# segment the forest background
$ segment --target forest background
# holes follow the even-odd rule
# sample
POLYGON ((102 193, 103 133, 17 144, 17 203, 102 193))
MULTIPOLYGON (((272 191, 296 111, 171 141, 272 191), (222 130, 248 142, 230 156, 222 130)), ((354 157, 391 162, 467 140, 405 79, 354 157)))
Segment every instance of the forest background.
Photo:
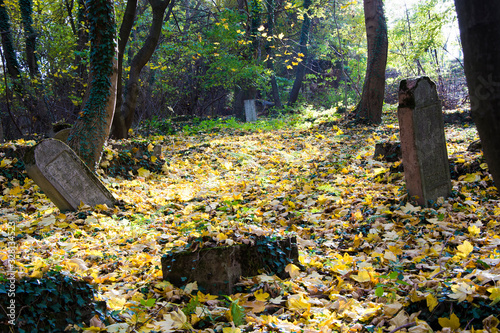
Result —
MULTIPOLYGON (((367 61, 366 32, 362 1, 314 1, 306 10, 301 2, 278 1, 270 3, 225 1, 174 1, 138 2, 135 16, 127 16, 127 1, 116 2, 116 18, 119 31, 130 29, 130 36, 120 36, 119 56, 124 58, 119 71, 121 86, 118 97, 115 121, 123 114, 126 125, 114 126, 114 138, 127 137, 126 130, 141 123, 168 127, 168 122, 176 116, 206 117, 233 116, 243 119, 241 90, 260 101, 267 114, 272 103, 285 108, 274 108, 273 115, 290 112, 296 100, 320 108, 344 111, 357 104, 361 97, 367 61), (295 82, 297 69, 305 66, 305 75, 298 94, 292 98, 290 93, 295 82), (305 12, 310 19, 307 43, 300 48, 305 12)), ((59 122, 73 124, 82 108, 88 81, 90 48, 85 2, 67 0, 51 2, 5 1, 1 8, 4 25, 4 58, 7 70, 1 83, 2 129, 6 139, 50 134, 52 124, 59 122)), ((453 1, 432 1, 406 3, 387 2, 386 9, 389 31, 389 46, 385 103, 396 104, 399 81, 410 76, 428 75, 436 82, 444 107, 452 109, 467 101, 456 15, 453 1)))
MULTIPOLYGON (((130 27, 130 36, 119 39, 118 79, 124 93, 118 92, 117 111, 122 123, 112 137, 129 139, 110 140, 96 172, 120 203, 115 207, 80 207, 77 212, 59 212, 25 173, 18 153, 78 119, 85 111, 92 53, 89 40, 89 20, 106 20, 106 15, 85 18, 86 2, 65 0, 51 2, 1 1, 3 79, 1 86, 3 154, 0 166, 2 174, 2 245, 15 238, 14 248, 2 247, 2 283, 11 264, 15 269, 18 296, 28 299, 15 315, 19 331, 47 330, 61 324, 50 315, 66 320, 63 324, 73 331, 146 332, 200 331, 207 332, 279 331, 288 332, 409 332, 497 330, 500 297, 498 237, 500 208, 497 191, 480 150, 468 145, 478 138, 471 121, 454 6, 452 1, 386 2, 389 44, 384 113, 379 126, 366 126, 348 117, 361 99, 367 64, 367 48, 363 4, 357 1, 249 1, 115 1, 118 34, 130 27), (395 117, 399 80, 425 74, 435 81, 444 107, 453 194, 424 208, 413 205, 406 192, 400 159, 379 160, 372 149, 377 141, 397 141, 399 132, 395 117), (267 272, 240 280, 240 292, 228 296, 210 295, 193 282, 179 288, 162 279, 160 255, 175 250, 267 240, 285 236, 296 237, 300 253, 297 265, 289 264, 283 277, 267 272), (260 115, 267 119, 248 125, 235 120, 242 117, 240 100, 251 96, 260 101, 260 115), (92 285, 92 291, 76 283, 78 277, 92 285), (88 309, 98 312, 90 320, 82 315, 88 309), (127 9, 134 2, 136 11, 130 18, 127 9), (296 84, 301 67, 305 78, 296 84), (106 301, 107 309, 99 309, 99 301, 106 301)), ((0 329, 10 330, 5 306, 1 304, 0 329)), ((0 294, 7 294, 6 284, 0 285, 0 294)))

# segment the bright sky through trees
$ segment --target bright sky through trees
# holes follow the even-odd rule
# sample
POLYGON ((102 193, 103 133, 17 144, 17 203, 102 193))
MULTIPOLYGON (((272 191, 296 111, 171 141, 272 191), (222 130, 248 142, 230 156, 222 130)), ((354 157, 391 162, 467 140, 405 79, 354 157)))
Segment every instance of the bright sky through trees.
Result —
MULTIPOLYGON (((448 53, 447 53, 450 60, 457 58, 462 58, 461 50, 459 42, 459 36, 458 21, 457 21, 454 9, 454 3, 449 0, 443 0, 439 6, 443 7, 440 10, 446 11, 452 10, 454 19, 451 23, 444 27, 443 36, 446 41, 445 47, 448 53)), ((403 1, 397 0, 385 0, 386 17, 390 29, 399 21, 406 18, 406 9, 410 10, 419 4, 423 4, 423 1, 415 0, 407 0, 403 1)))

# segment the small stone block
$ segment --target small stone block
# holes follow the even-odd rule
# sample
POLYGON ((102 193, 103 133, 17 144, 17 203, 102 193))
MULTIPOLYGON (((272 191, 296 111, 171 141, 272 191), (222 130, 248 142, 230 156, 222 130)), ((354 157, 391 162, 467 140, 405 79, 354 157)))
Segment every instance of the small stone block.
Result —
POLYGON ((401 148, 401 144, 398 142, 392 142, 389 141, 385 142, 376 143, 373 158, 376 160, 383 160, 389 162, 396 162, 402 158, 401 148))
POLYGON ((411 198, 416 199, 419 205, 427 206, 430 201, 434 201, 440 197, 448 197, 451 193, 451 186, 450 173, 441 103, 438 97, 435 83, 426 77, 401 81, 399 92, 398 118, 400 130, 401 146, 405 177, 407 189, 411 198))
POLYGON ((26 152, 24 159, 27 173, 41 189, 54 203, 59 208, 61 212, 78 210, 77 209, 81 202, 90 206, 94 206, 100 204, 105 204, 110 207, 115 206, 116 200, 113 196, 96 176, 75 153, 71 148, 61 141, 54 139, 46 139, 36 145, 26 152))
POLYGON ((244 100, 244 105, 246 120, 246 122, 253 122, 257 121, 256 103, 255 99, 250 99, 252 100, 244 100))
POLYGON ((201 291, 213 294, 222 294, 229 295, 233 293, 236 284, 242 276, 254 276, 259 274, 259 270, 270 271, 281 270, 282 274, 287 263, 298 261, 298 250, 295 238, 291 238, 253 245, 240 244, 238 245, 202 248, 194 251, 187 250, 179 252, 171 252, 165 255, 161 259, 163 279, 169 281, 175 286, 180 287, 188 283, 196 281, 201 291), (270 267, 278 263, 281 267, 270 267))

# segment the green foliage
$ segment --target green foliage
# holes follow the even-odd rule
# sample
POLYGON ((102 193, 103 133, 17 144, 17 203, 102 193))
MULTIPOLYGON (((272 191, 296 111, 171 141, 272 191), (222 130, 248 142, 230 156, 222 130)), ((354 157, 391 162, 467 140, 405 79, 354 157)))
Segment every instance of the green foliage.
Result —
POLYGON ((409 285, 407 282, 403 281, 404 275, 398 271, 394 271, 386 275, 381 275, 379 278, 387 281, 384 283, 379 283, 376 285, 375 294, 378 297, 382 297, 386 293, 388 293, 390 298, 395 299, 395 295, 399 290, 399 286, 404 285, 409 285))
POLYGON ((196 312, 196 308, 201 306, 201 304, 198 299, 198 296, 196 296, 190 299, 190 300, 182 310, 183 313, 187 316, 188 316, 195 313, 196 312))
POLYGON ((237 326, 243 325, 246 323, 245 320, 245 315, 244 308, 238 304, 238 300, 232 300, 229 296, 228 299, 231 303, 230 306, 230 310, 231 316, 233 320, 234 325, 237 326))
MULTIPOLYGON (((42 279, 24 278, 16 283, 16 321, 16 332, 22 333, 51 332, 62 332, 69 325, 80 325, 87 321, 97 313, 102 316, 104 310, 94 299, 94 289, 87 283, 75 280, 71 277, 55 271, 48 271, 42 279)), ((4 300, 8 289, 8 282, 3 281, 0 285, 0 294, 4 300)), ((8 320, 4 312, 0 310, 0 323, 4 323, 8 320)), ((10 330, 4 324, 0 324, 1 332, 10 330)))
POLYGON ((443 2, 436 0, 430 0, 422 2, 418 2, 412 7, 406 9, 406 13, 394 22, 393 27, 389 32, 390 49, 388 63, 390 67, 399 69, 406 75, 417 75, 417 71, 416 60, 420 61, 425 71, 430 74, 436 70, 431 53, 432 50, 441 50, 447 42, 443 33, 445 28, 451 23, 454 18, 453 2, 447 1, 443 2))

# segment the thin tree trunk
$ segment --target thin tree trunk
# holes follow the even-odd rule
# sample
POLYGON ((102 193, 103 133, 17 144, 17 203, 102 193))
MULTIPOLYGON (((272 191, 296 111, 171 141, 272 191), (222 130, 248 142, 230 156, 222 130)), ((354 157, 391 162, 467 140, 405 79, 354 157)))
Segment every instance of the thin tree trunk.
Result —
MULTIPOLYGON (((266 52, 268 57, 267 64, 267 68, 272 71, 271 80, 271 92, 273 99, 275 108, 281 109, 282 107, 279 91, 275 74, 273 58, 274 58, 274 54, 271 42, 266 42, 266 52)), ((274 0, 267 0, 268 22, 268 36, 273 36, 274 32, 275 10, 275 5, 274 0)))
POLYGON ((465 70, 471 103, 471 110, 482 144, 484 155, 497 189, 500 185, 500 66, 500 43, 496 42, 500 39, 500 26, 498 22, 500 15, 500 2, 496 0, 473 1, 469 0, 455 0, 463 50, 465 70))
POLYGON ((83 60, 82 62, 82 55, 85 51, 88 40, 88 32, 87 34, 88 22, 85 16, 86 7, 85 4, 85 0, 78 0, 77 32, 76 30, 77 43, 74 62, 77 67, 78 74, 80 81, 81 87, 83 87, 83 84, 87 81, 88 77, 88 71, 87 66, 83 60))
POLYGON ((74 5, 74 0, 71 0, 71 2, 68 0, 64 0, 64 2, 67 12, 70 24, 73 34, 74 35, 76 36, 78 32, 77 31, 76 25, 72 13, 74 5))
POLYGON ((33 78, 38 75, 38 66, 35 54, 36 48, 36 42, 37 34, 33 28, 32 13, 32 0, 19 0, 19 4, 21 11, 22 20, 25 34, 25 48, 26 59, 29 71, 30 77, 33 78))
POLYGON ((307 55, 308 51, 307 45, 311 20, 310 17, 310 10, 309 8, 312 3, 312 0, 304 0, 304 10, 306 10, 302 27, 301 32, 299 43, 299 53, 303 53, 302 61, 299 62, 297 66, 296 75, 292 89, 290 93, 289 98, 288 105, 291 106, 296 103, 303 80, 305 75, 307 55))
MULTIPOLYGON (((128 129, 130 129, 134 118, 136 105, 137 105, 137 98, 139 90, 139 77, 143 67, 147 64, 155 50, 159 40, 164 20, 165 11, 171 0, 149 0, 153 13, 152 23, 149 32, 149 34, 143 46, 133 58, 130 67, 129 78, 126 85, 124 93, 125 98, 121 107, 121 112, 116 116, 123 117, 126 131, 125 138, 128 133, 128 129)), ((124 135, 123 130, 122 133, 114 133, 124 135)), ((124 138, 122 137, 116 136, 119 138, 124 138)))
MULTIPOLYGON (((250 4, 250 12, 248 12, 248 3, 239 1, 238 4, 240 12, 245 12, 245 5, 246 7, 246 12, 249 16, 250 25, 249 29, 250 33, 250 40, 252 41, 250 49, 251 51, 251 55, 247 61, 251 61, 258 57, 259 42, 256 36, 261 23, 261 9, 260 3, 256 0, 252 0, 250 4)), ((241 80, 234 88, 233 110, 237 118, 242 121, 246 121, 246 117, 244 107, 244 100, 255 99, 257 94, 256 88, 252 86, 252 82, 249 80, 241 80)))
POLYGON ((36 115, 41 120, 36 125, 38 130, 42 132, 52 131, 51 123, 55 121, 53 115, 49 110, 45 102, 46 97, 42 85, 38 82, 42 81, 40 77, 36 54, 36 44, 37 34, 33 27, 33 15, 32 0, 19 0, 19 5, 20 7, 25 36, 25 52, 30 78, 32 79, 31 84, 34 90, 24 89, 25 100, 25 104, 28 104, 32 114, 36 115))
MULTIPOLYGON (((3 0, 0 0, 0 30, 2 37, 2 46, 6 60, 7 70, 12 79, 14 90, 23 106, 25 110, 29 112, 30 119, 35 119, 31 123, 31 129, 41 133, 45 132, 49 129, 51 120, 50 114, 43 103, 40 103, 35 95, 39 96, 39 93, 34 94, 29 92, 23 84, 21 77, 21 72, 19 64, 17 60, 16 50, 14 49, 12 36, 10 28, 10 20, 3 0)), ((21 6, 23 19, 27 36, 26 44, 27 60, 29 64, 30 75, 35 75, 37 70, 36 62, 34 54, 34 44, 30 44, 36 36, 30 23, 32 9, 30 1, 26 2, 22 0, 21 6)))
MULTIPOLYGON (((409 35, 410 45, 411 46, 413 47, 413 41, 411 27, 408 9, 405 2, 405 9, 409 35)), ((424 75, 426 74, 424 69, 418 57, 417 59, 416 57, 415 62, 417 65, 418 73, 419 77, 422 73, 424 75)))
POLYGON ((364 0, 364 5, 365 21, 367 37, 368 51, 367 70, 365 78, 361 100, 355 112, 356 116, 361 122, 365 122, 379 124, 382 119, 382 112, 385 90, 385 72, 387 60, 388 45, 387 28, 386 21, 384 15, 383 4, 383 0, 364 0))
POLYGON ((117 61, 116 32, 113 0, 88 0, 89 19, 91 48, 90 57, 91 83, 89 87, 89 97, 79 117, 72 128, 68 141, 71 148, 78 154, 91 170, 95 170, 100 160, 103 147, 108 137, 115 109, 116 99, 117 71, 117 61))
POLYGON ((6 62, 7 70, 12 79, 17 82, 20 77, 20 68, 19 64, 17 60, 16 52, 13 45, 13 41, 11 32, 10 19, 5 5, 4 0, 0 0, 0 29, 2 44, 3 49, 6 62))
POLYGON ((116 138, 126 138, 128 129, 126 127, 124 118, 121 113, 121 109, 123 101, 123 91, 122 76, 124 52, 134 24, 137 10, 137 0, 128 0, 120 29, 118 43, 118 54, 117 65, 118 69, 116 109, 112 127, 112 136, 116 138))

